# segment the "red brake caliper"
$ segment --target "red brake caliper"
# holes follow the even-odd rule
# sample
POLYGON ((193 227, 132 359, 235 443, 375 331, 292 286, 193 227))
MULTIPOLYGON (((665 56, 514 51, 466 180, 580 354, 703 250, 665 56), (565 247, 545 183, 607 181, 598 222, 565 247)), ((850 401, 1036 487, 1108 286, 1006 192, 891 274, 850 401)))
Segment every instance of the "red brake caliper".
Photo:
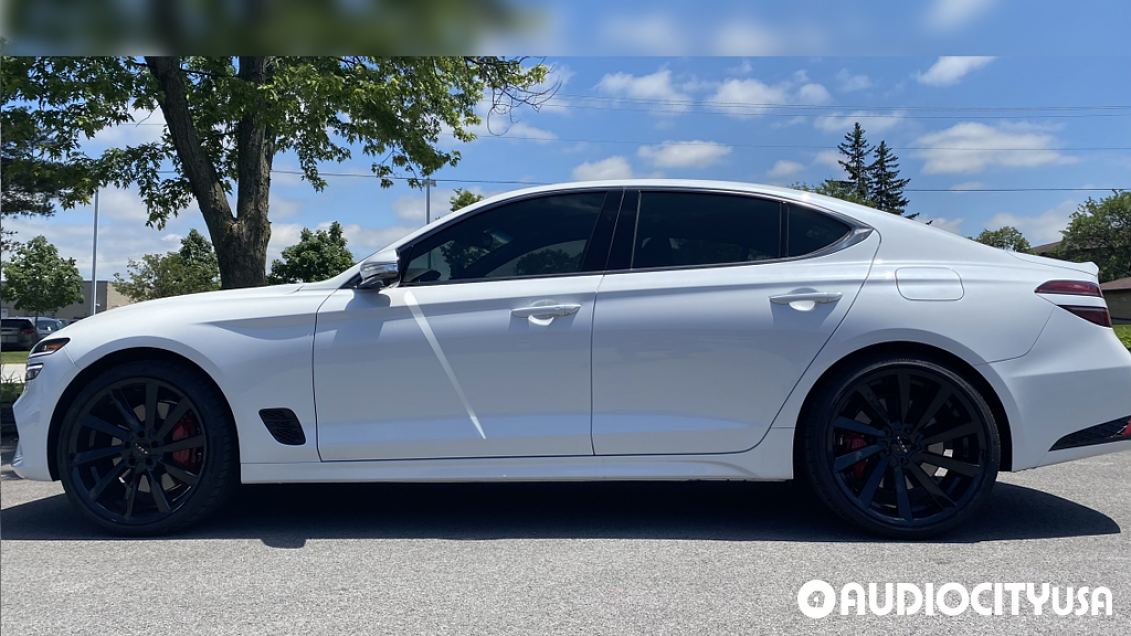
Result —
MULTIPOLYGON (((196 434, 198 430, 198 425, 193 414, 190 412, 184 415, 171 431, 171 439, 174 441, 187 438, 196 434)), ((197 454, 194 449, 184 449, 186 450, 177 451, 172 454, 172 460, 181 467, 191 470, 198 468, 197 454)))
MULTIPOLYGON (((864 438, 861 434, 852 432, 846 432, 845 437, 848 443, 848 448, 849 452, 855 451, 868 445, 864 438)), ((852 466, 853 475, 861 481, 864 477, 864 473, 866 466, 866 460, 862 460, 852 466)))

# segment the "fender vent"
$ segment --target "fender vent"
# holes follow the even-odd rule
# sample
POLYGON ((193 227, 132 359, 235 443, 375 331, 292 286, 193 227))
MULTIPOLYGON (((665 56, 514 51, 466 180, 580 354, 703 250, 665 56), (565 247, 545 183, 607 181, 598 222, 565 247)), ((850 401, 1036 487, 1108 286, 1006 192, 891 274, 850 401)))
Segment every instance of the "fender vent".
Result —
POLYGON ((260 416, 266 427, 276 441, 285 445, 298 446, 306 444, 306 438, 302 427, 295 413, 289 409, 283 408, 260 409, 260 416))

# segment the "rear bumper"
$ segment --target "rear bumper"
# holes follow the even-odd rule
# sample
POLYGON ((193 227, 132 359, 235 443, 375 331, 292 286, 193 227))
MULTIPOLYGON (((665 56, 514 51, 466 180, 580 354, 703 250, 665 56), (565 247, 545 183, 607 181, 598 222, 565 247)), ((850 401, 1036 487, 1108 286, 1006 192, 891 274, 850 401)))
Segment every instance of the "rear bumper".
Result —
POLYGON ((1110 439, 1114 433, 1123 433, 1125 429, 1103 433, 1099 428, 1115 428, 1117 421, 1127 422, 1131 409, 1131 355, 1110 329, 1091 324, 1065 311, 1055 311, 1031 351, 1019 358, 983 365, 985 375, 1000 396, 1009 416, 1013 458, 1012 470, 1020 470, 1124 450, 1131 449, 1131 438, 1110 439), (1089 438, 1104 438, 1104 443, 1079 443, 1089 438), (1093 435, 1082 433, 1090 428, 1093 435))

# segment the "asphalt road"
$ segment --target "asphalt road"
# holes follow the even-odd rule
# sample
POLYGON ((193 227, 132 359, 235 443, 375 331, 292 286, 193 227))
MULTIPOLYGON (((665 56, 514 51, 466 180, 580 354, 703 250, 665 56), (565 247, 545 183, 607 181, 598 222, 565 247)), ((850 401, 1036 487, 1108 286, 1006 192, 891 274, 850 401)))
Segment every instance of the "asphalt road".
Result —
POLYGON ((95 533, 68 504, 59 485, 21 481, 10 471, 8 446, 0 476, 0 629, 5 635, 66 634, 418 634, 422 635, 735 634, 1128 634, 1131 627, 1131 452, 1002 477, 985 514, 942 540, 920 543, 880 542, 845 528, 789 484, 698 483, 672 484, 353 485, 245 487, 226 510, 207 525, 173 537, 124 541, 95 533), (979 616, 839 616, 811 620, 799 612, 796 599, 799 586, 814 578, 837 586, 852 581, 935 583, 1026 582, 1110 587, 1114 597, 1114 616, 979 616))

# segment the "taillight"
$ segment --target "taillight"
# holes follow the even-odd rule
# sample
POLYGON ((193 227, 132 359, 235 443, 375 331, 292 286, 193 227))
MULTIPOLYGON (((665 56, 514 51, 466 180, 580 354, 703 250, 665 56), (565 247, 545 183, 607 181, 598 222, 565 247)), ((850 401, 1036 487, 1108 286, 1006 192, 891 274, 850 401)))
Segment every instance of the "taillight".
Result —
POLYGON ((23 328, 22 330, 21 328, 21 333, 26 334, 31 334, 35 333, 35 330, 31 328, 23 328))
POLYGON ((1104 307, 1074 306, 1059 305, 1058 306, 1086 320, 1102 327, 1112 328, 1112 323, 1108 309, 1104 307))
POLYGON ((1083 281, 1055 280, 1049 281, 1039 286, 1035 291, 1039 294, 1074 295, 1078 296, 1103 297, 1099 284, 1083 281))
MULTIPOLYGON (((1081 296, 1103 298, 1102 292, 1098 284, 1086 281, 1054 280, 1042 284, 1034 291, 1038 294, 1047 294, 1065 296, 1081 296)), ((1056 303, 1059 307, 1098 326, 1112 328, 1112 323, 1109 312, 1106 306, 1093 306, 1067 305, 1056 303)))

